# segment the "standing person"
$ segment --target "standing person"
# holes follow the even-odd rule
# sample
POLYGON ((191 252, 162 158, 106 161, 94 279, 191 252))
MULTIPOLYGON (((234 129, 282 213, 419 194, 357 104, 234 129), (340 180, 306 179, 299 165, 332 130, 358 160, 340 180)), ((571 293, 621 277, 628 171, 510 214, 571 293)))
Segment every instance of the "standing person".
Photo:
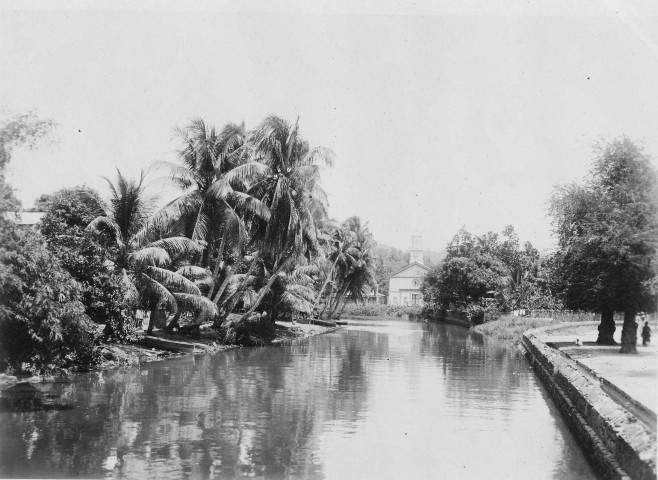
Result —
POLYGON ((644 326, 642 330, 642 334, 643 346, 647 346, 648 343, 650 343, 651 330, 647 321, 646 320, 644 326))

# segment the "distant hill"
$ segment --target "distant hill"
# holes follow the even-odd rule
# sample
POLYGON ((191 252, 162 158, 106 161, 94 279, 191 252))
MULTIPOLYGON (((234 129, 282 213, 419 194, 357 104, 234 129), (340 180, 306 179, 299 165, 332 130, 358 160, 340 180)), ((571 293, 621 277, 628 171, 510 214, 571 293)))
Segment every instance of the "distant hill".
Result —
POLYGON ((427 266, 435 266, 440 264, 444 260, 447 255, 447 250, 443 249, 438 252, 430 250, 424 251, 424 261, 427 266))

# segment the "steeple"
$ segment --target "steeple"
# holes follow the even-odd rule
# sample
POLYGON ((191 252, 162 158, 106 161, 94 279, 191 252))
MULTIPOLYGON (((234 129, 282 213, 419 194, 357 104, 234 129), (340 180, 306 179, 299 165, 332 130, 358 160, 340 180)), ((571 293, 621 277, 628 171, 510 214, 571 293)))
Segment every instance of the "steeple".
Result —
POLYGON ((410 253, 410 261, 409 259, 410 264, 415 262, 420 264, 424 264, 423 256, 422 241, 422 236, 411 236, 412 242, 411 247, 409 251, 410 253))

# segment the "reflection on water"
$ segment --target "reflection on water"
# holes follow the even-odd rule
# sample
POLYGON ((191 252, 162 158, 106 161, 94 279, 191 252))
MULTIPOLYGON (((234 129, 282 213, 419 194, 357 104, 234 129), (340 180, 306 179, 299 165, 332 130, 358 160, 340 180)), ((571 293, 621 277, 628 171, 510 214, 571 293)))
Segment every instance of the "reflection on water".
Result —
POLYGON ((217 355, 173 359, 132 370, 80 375, 73 382, 40 385, 30 398, 39 400, 20 406, 6 390, 1 392, 3 408, 0 412, 0 477, 11 477, 229 478, 246 476, 260 478, 595 478, 552 404, 523 358, 510 348, 459 327, 400 321, 364 321, 342 330, 281 347, 230 350, 217 355), (53 404, 48 398, 72 409, 37 408, 33 405, 53 404))
POLYGON ((57 395, 49 394, 29 383, 18 383, 3 390, 0 397, 0 412, 24 412, 46 410, 61 410, 74 408, 72 406, 60 403, 57 395))

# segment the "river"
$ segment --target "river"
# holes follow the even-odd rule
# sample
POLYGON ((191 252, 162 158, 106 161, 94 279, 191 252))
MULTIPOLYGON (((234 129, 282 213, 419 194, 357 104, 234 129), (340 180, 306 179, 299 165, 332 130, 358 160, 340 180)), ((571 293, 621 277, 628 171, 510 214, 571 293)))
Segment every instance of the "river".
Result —
POLYGON ((133 369, 76 375, 66 382, 25 387, 11 398, 5 389, 0 411, 0 477, 88 477, 153 479, 254 477, 258 478, 395 479, 526 479, 591 479, 596 478, 549 396, 521 354, 506 344, 456 326, 406 321, 372 320, 351 322, 349 327, 284 346, 230 350, 214 355, 174 358, 133 369))

